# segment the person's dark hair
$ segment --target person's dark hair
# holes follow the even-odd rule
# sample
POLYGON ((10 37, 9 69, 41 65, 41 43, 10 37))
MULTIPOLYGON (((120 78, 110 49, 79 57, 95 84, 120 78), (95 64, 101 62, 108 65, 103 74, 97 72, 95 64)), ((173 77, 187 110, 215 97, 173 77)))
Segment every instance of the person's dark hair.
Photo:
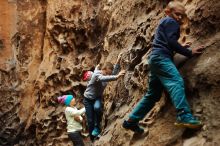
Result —
POLYGON ((107 62, 103 64, 105 65, 102 66, 102 70, 104 70, 108 69, 113 70, 114 68, 113 64, 111 62, 107 62))

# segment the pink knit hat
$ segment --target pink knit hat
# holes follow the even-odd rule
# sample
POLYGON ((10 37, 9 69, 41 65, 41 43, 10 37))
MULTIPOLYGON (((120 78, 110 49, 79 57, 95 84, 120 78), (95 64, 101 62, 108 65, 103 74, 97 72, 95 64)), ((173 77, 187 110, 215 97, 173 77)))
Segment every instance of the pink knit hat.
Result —
POLYGON ((60 96, 57 98, 59 103, 65 104, 65 105, 69 106, 72 99, 74 98, 73 95, 62 95, 64 96, 60 96))

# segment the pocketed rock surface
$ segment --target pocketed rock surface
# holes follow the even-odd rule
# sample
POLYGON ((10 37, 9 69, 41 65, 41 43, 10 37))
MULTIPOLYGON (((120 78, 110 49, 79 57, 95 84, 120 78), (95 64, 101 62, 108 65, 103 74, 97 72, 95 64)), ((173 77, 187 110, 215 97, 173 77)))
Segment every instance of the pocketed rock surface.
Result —
MULTIPOLYGON (((193 42, 192 48, 203 44, 206 49, 202 55, 190 59, 179 68, 185 82, 187 97, 192 108, 193 113, 203 121, 204 125, 201 130, 195 131, 175 127, 176 112, 169 98, 163 96, 152 111, 140 122, 146 132, 142 135, 135 135, 130 131, 124 130, 121 126, 123 120, 127 119, 130 112, 147 90, 148 72, 147 55, 152 46, 152 42, 155 29, 159 21, 164 15, 165 0, 76 0, 72 1, 66 0, 28 0, 24 1, 2 0, 0 6, 7 5, 9 13, 0 12, 1 20, 0 38, 3 45, 0 49, 1 54, 0 83, 0 145, 9 146, 13 145, 20 146, 38 146, 56 146, 71 145, 66 132, 66 121, 64 115, 64 106, 57 104, 55 99, 58 95, 75 93, 82 96, 87 84, 81 80, 82 73, 87 70, 93 70, 97 64, 107 61, 116 62, 118 54, 122 52, 121 67, 127 71, 124 77, 109 84, 105 90, 104 99, 104 109, 102 127, 102 137, 93 144, 97 146, 214 146, 220 145, 220 71, 219 67, 220 61, 220 0, 182 0, 186 7, 189 21, 188 27, 182 27, 180 43, 193 42), (16 13, 16 21, 3 21, 7 19, 15 19, 16 13), (16 4, 16 11, 13 10, 16 4)), ((82 103, 82 97, 77 100, 82 103)))

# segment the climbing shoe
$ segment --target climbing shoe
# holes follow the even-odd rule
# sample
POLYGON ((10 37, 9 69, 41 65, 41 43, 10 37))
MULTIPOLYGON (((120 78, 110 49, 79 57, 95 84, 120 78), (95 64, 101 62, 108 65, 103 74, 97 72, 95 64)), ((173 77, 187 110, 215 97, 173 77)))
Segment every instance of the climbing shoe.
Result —
POLYGON ((122 125, 122 127, 128 130, 130 130, 134 132, 135 133, 141 134, 144 133, 144 129, 139 126, 138 123, 134 122, 129 122, 125 120, 122 125))
POLYGON ((202 127, 203 126, 201 121, 200 121, 196 118, 190 113, 185 113, 187 114, 182 114, 177 116, 177 120, 174 124, 175 126, 180 127, 194 129, 198 129, 202 127))
POLYGON ((99 128, 97 127, 95 127, 92 132, 92 135, 95 137, 99 137, 100 136, 100 132, 101 132, 99 128))

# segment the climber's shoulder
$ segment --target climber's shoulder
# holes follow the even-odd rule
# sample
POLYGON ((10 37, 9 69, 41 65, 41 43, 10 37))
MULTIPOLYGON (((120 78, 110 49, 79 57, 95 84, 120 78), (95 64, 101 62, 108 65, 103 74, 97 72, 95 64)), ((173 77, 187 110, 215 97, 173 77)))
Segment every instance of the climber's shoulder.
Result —
POLYGON ((167 16, 163 18, 160 20, 159 26, 160 25, 166 26, 168 25, 171 26, 169 25, 175 26, 179 26, 178 22, 174 19, 171 17, 167 16))

